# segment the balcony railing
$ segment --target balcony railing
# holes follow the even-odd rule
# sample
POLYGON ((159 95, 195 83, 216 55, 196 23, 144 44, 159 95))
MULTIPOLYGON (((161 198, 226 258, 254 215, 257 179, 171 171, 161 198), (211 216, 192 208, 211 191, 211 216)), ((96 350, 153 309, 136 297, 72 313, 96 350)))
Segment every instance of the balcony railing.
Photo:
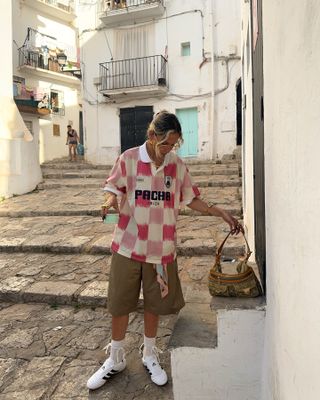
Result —
POLYGON ((122 60, 112 61, 100 64, 100 92, 111 90, 134 88, 152 86, 158 86, 162 87, 167 86, 166 69, 167 60, 160 55, 122 60))
POLYGON ((163 4, 163 0, 98 0, 98 6, 97 10, 98 14, 98 18, 102 21, 105 26, 111 27, 125 25, 131 25, 137 22, 138 23, 162 16, 165 9, 163 4))
POLYGON ((75 76, 76 77, 81 78, 81 71, 77 63, 67 62, 67 65, 63 67, 60 66, 56 56, 52 51, 51 55, 46 51, 42 52, 41 49, 37 49, 31 50, 27 46, 23 46, 18 49, 19 55, 19 67, 28 66, 45 70, 61 73, 65 75, 75 76))
POLYGON ((155 4, 163 4, 163 0, 100 0, 99 5, 99 12, 105 12, 119 10, 132 7, 136 7, 141 6, 155 4))
POLYGON ((52 6, 59 9, 70 13, 74 13, 74 0, 38 0, 39 2, 44 3, 48 5, 52 6))

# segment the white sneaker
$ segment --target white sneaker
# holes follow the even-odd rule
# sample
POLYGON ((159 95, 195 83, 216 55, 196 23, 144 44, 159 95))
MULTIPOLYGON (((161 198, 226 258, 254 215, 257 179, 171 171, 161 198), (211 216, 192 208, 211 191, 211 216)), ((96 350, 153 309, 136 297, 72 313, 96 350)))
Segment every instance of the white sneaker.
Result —
MULTIPOLYGON (((117 354, 117 360, 121 359, 121 361, 117 363, 110 357, 106 360, 100 368, 91 376, 87 382, 87 387, 92 390, 98 389, 100 387, 104 385, 109 378, 125 369, 126 365, 125 353, 123 348, 119 348, 117 354)), ((109 343, 105 348, 107 353, 111 346, 109 343)))
MULTIPOLYGON (((168 380, 167 375, 164 369, 161 367, 159 357, 159 353, 160 351, 154 346, 152 349, 152 355, 144 357, 142 357, 142 362, 148 371, 150 375, 151 380, 157 385, 161 386, 166 384, 168 380)), ((142 353, 142 350, 144 345, 142 344, 140 348, 140 352, 142 353)))

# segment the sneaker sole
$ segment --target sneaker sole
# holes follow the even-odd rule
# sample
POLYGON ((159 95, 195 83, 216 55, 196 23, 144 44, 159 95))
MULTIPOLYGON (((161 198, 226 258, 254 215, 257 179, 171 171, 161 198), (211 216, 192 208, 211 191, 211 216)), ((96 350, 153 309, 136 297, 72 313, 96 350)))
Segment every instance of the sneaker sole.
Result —
POLYGON ((117 370, 112 370, 107 374, 103 377, 101 378, 103 381, 100 385, 94 388, 89 388, 87 383, 87 388, 90 390, 96 390, 103 386, 106 382, 114 376, 121 372, 126 368, 126 363, 121 369, 117 370), (109 376, 107 375, 112 374, 109 376))
POLYGON ((168 378, 166 382, 162 384, 156 383, 156 382, 152 380, 152 374, 149 369, 145 363, 143 363, 144 366, 148 373, 149 373, 151 381, 158 386, 163 386, 167 384, 168 382, 168 378))

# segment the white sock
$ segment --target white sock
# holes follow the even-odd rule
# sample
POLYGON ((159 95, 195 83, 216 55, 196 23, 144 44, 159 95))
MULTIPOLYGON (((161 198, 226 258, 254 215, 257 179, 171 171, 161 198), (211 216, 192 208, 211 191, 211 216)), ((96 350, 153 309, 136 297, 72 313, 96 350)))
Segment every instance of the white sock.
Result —
POLYGON ((112 360, 117 363, 121 361, 122 361, 123 355, 123 350, 121 351, 119 351, 119 349, 123 349, 124 345, 124 340, 117 341, 115 340, 111 340, 111 347, 110 356, 112 360))
POLYGON ((156 338, 149 338, 144 335, 144 343, 143 356, 144 358, 153 355, 153 350, 152 352, 153 347, 155 347, 156 338))

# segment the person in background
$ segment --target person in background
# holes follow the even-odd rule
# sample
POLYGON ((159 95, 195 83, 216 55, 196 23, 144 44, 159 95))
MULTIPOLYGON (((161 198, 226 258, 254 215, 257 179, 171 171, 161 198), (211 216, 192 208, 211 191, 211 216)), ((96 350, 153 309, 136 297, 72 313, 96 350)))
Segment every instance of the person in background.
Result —
POLYGON ((106 348, 106 353, 110 352, 109 356, 100 368, 88 380, 87 387, 93 390, 99 388, 113 375, 122 371, 126 366, 124 344, 130 313, 136 311, 141 285, 143 289, 144 307, 144 338, 140 350, 143 365, 147 368, 152 382, 160 386, 166 384, 168 379, 165 371, 160 365, 156 340, 159 315, 176 314, 185 304, 178 275, 178 267, 176 257, 176 226, 180 207, 186 206, 205 215, 220 217, 228 224, 233 234, 243 233, 243 228, 239 222, 227 212, 215 206, 208 204, 200 198, 200 193, 193 181, 186 165, 172 150, 177 149, 182 142, 182 132, 180 124, 176 116, 166 111, 161 111, 155 115, 147 131, 147 140, 142 146, 129 149, 118 158, 105 184, 105 201, 101 208, 103 220, 112 206, 119 212, 119 220, 115 228, 112 244, 112 256, 108 294, 108 309, 112 316, 112 339, 106 348))
POLYGON ((77 145, 79 141, 79 138, 77 133, 75 129, 73 129, 71 125, 68 125, 67 128, 67 136, 66 145, 70 146, 69 147, 69 161, 76 161, 77 157, 77 145))

